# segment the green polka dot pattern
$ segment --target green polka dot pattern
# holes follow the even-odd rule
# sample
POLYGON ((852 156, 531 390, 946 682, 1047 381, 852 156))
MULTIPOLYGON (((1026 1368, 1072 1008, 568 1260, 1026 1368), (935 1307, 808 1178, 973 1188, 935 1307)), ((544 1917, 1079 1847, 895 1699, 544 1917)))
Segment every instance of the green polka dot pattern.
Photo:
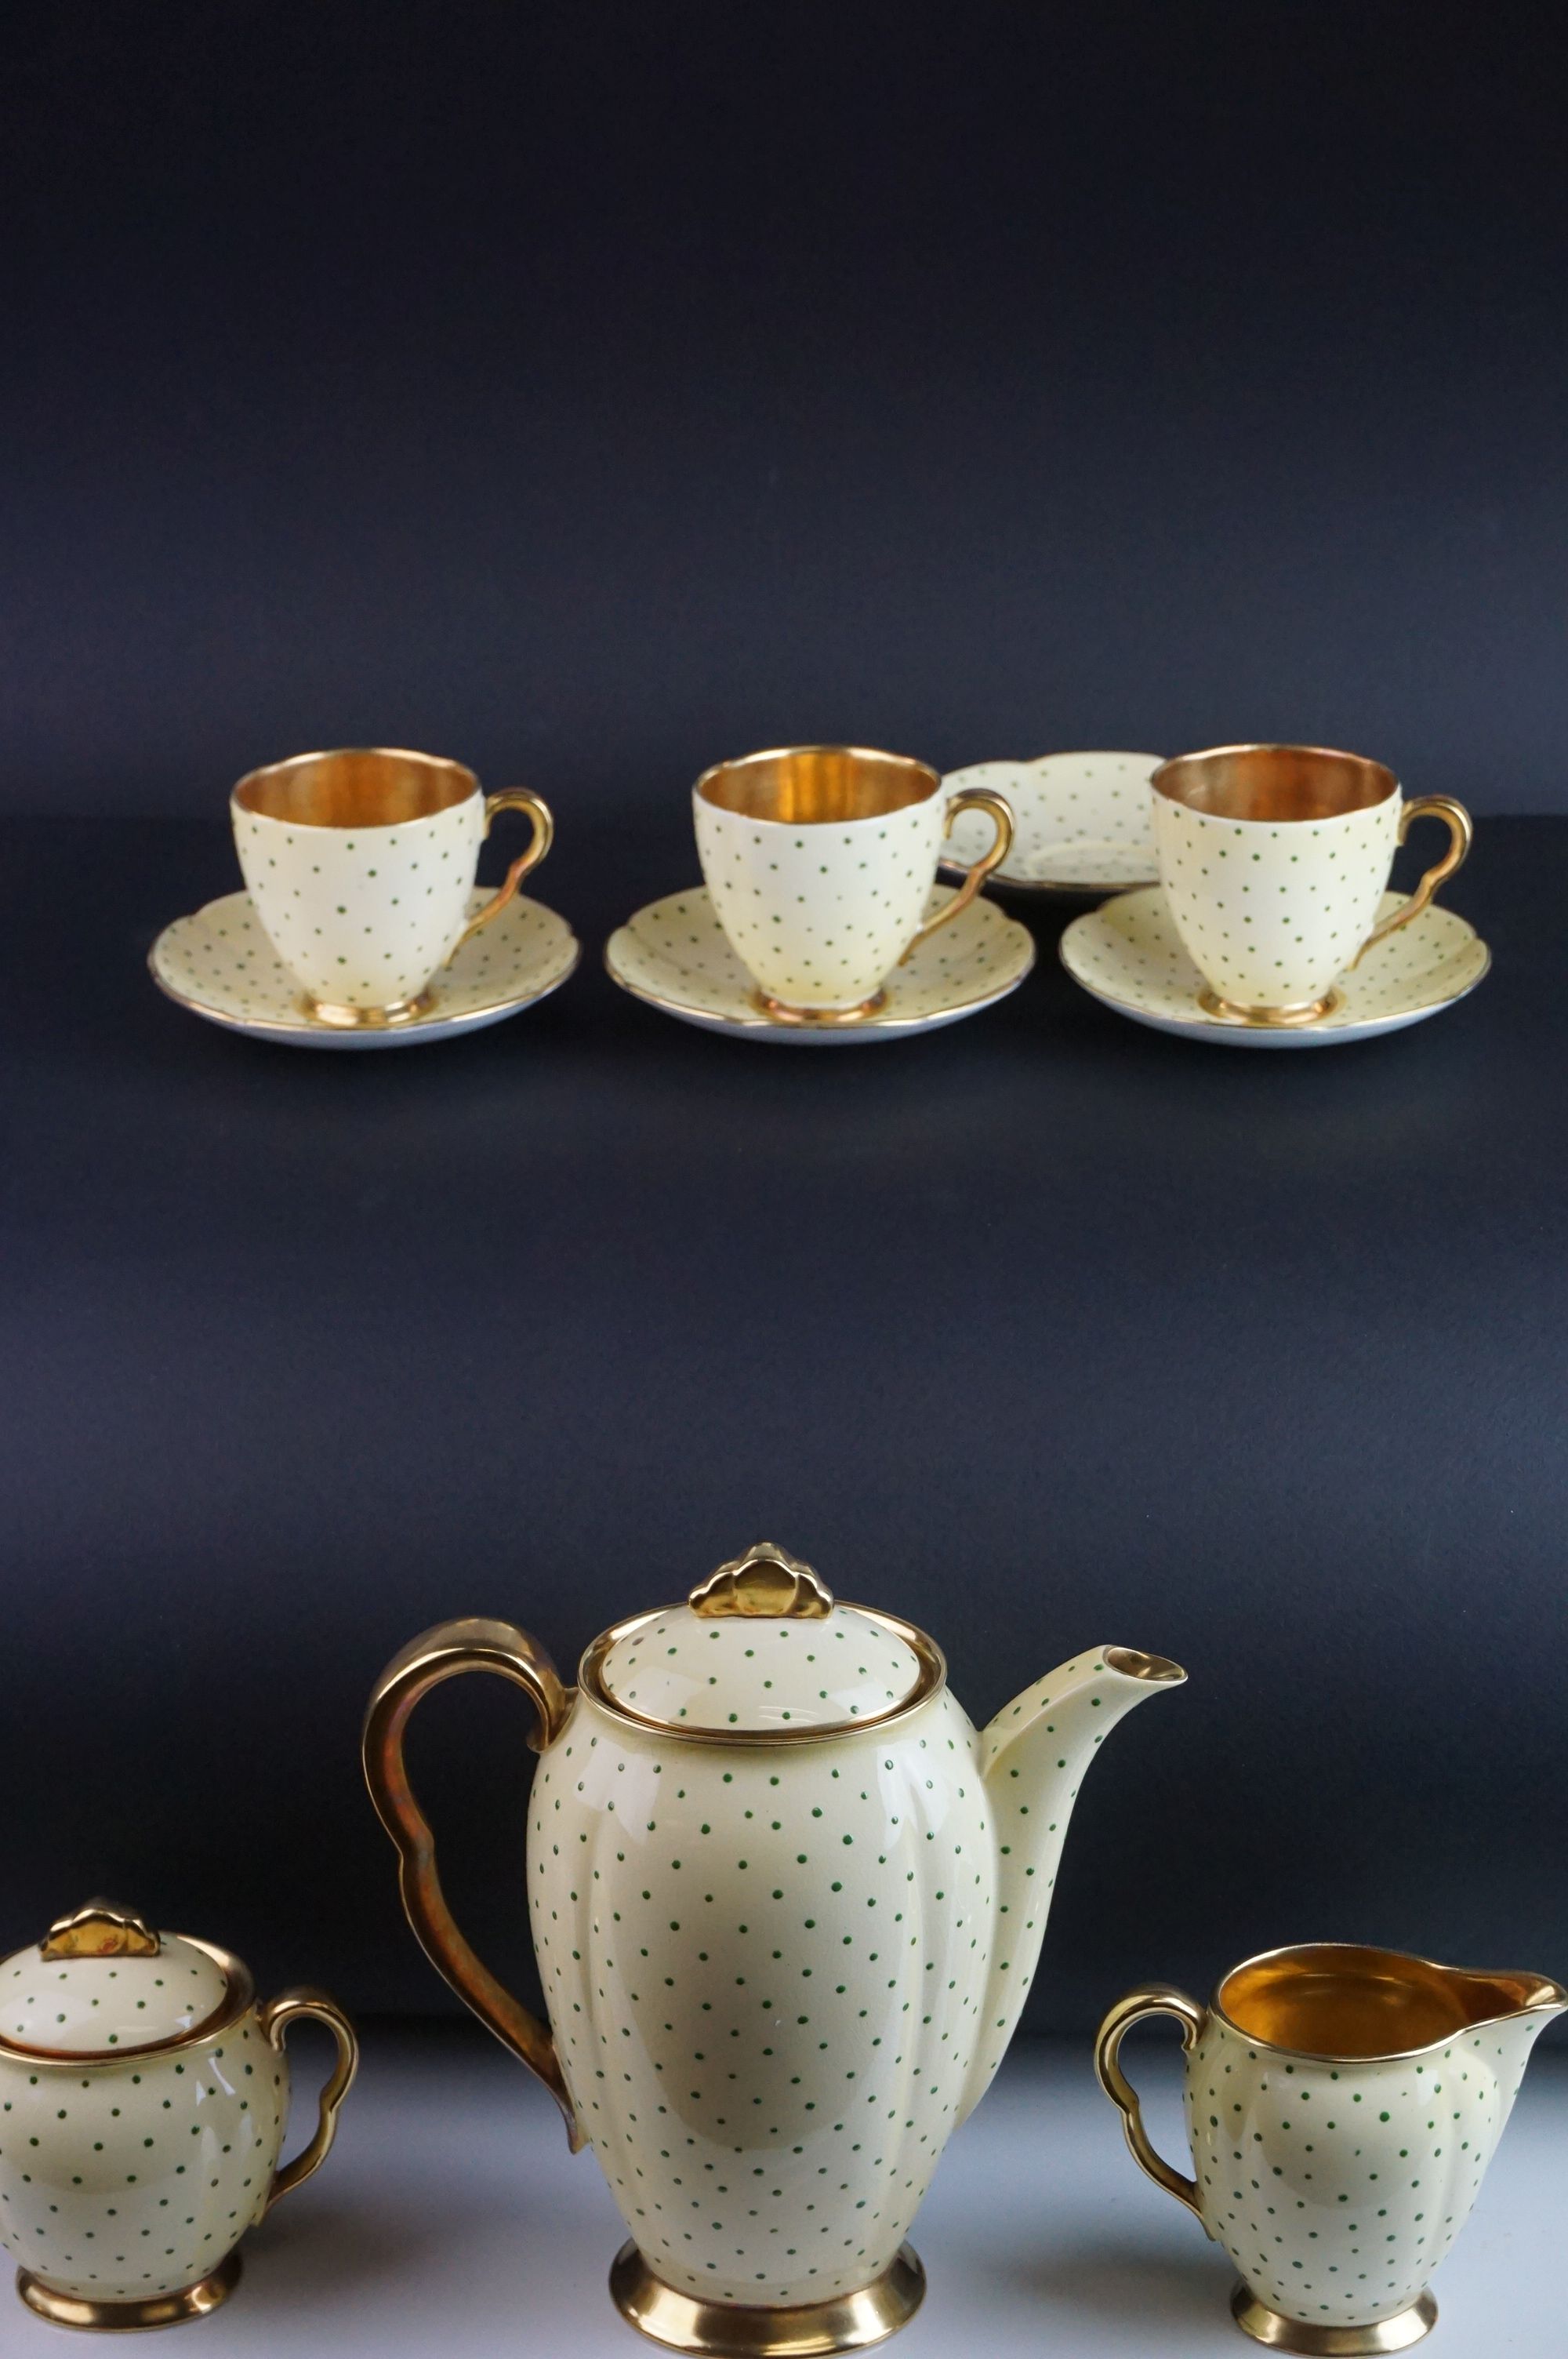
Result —
MULTIPOLYGON (((945 795, 979 788, 1000 793, 1014 813, 1014 837, 1007 858, 994 881, 1025 888, 1054 887, 1079 892, 1123 889, 1152 882, 1157 875, 1148 779, 1163 757, 1144 754, 1098 751, 1053 754, 1032 761, 994 761, 973 764, 944 778, 945 795)), ((988 849, 989 829, 979 814, 960 814, 940 853, 944 864, 968 866, 988 849)))
POLYGON ((1178 934, 1191 959, 1224 999, 1239 1006, 1299 1006, 1322 997, 1355 958, 1371 931, 1392 864, 1401 805, 1397 792, 1372 805, 1318 820, 1288 821, 1239 821, 1188 807, 1157 792, 1152 798, 1161 883, 1178 934))
POLYGON ((1463 2228, 1511 2108, 1541 2017, 1526 2016, 1485 2026, 1417 2057, 1330 2064, 1258 2047, 1214 2013, 1186 2064, 1186 2113, 1204 2220, 1253 2290, 1276 2312, 1317 2326, 1375 2324, 1411 2307, 1463 2228))
POLYGON ((605 1658, 604 1681, 615 1699, 649 1718, 694 1729, 752 1731, 852 1723, 894 1708, 915 1688, 919 1661, 906 1641, 849 1606, 838 1604, 825 1620, 755 1618, 726 1622, 703 1621, 683 1603, 659 1614, 618 1641, 605 1658))
MULTIPOLYGON (((782 2306, 822 2300, 864 2288, 892 2261, 949 2135, 989 2084, 1032 1981, 1069 1811, 1084 1771, 1109 1726, 1152 1689, 1098 1651, 1064 1667, 1019 1698, 981 1737, 946 1690, 891 1726, 780 1748, 666 1738, 635 1730, 580 1692, 566 1728, 539 1761, 530 1810, 527 1881, 536 1954, 557 2051, 579 2117, 601 2160, 631 2234, 660 2278, 701 2300, 782 2306)), ((755 1712, 780 1624, 737 1618, 719 1642, 755 1712)), ((842 1607, 853 1666, 837 1692, 881 1701, 887 1686, 908 1687, 904 1663, 876 1660, 842 1607)), ((830 1624, 795 1621, 791 1680, 834 1689, 806 1659, 830 1624)), ((653 1678, 659 1641, 642 1625, 630 1681, 653 1678)), ((675 1665, 683 1677, 690 1612, 676 1609, 675 1665)))
POLYGON ((922 922, 935 878, 946 799, 935 788, 919 801, 862 820, 795 823, 756 818, 719 807, 697 791, 693 799, 697 849, 710 899, 734 954, 764 993, 794 1006, 829 1008, 851 1006, 875 994, 910 943, 922 922))
MULTIPOLYGON (((447 1038, 463 1030, 476 1029, 531 1005, 565 981, 576 964, 579 946, 564 919, 521 894, 460 949, 432 986, 432 1006, 397 1029, 337 1031, 308 1016, 297 982, 277 954, 245 892, 223 897, 167 928, 155 945, 150 961, 155 979, 176 1000, 226 1027, 313 1047, 358 1049, 447 1038)), ((470 915, 492 897, 487 887, 468 897, 470 915)))
POLYGON ((263 929, 284 964, 308 995, 323 1002, 373 1009, 416 996, 446 959, 464 924, 484 832, 484 800, 478 790, 443 810, 393 824, 347 828, 308 825, 263 815, 232 799, 231 808, 241 869, 263 929))
POLYGON ((44 2051, 81 2053, 143 2045, 189 2031, 214 2015, 223 2003, 228 1986, 222 1969, 207 1952, 173 1936, 165 1936, 161 1954, 148 1957, 127 1955, 110 1961, 95 1957, 45 1961, 34 1946, 0 1963, 0 2038, 44 2051))
MULTIPOLYGON (((977 1012, 1019 987, 1034 963, 1034 943, 1031 932, 982 897, 919 947, 886 979, 886 1006, 862 1023, 839 1029, 815 1029, 781 1023, 758 1010, 752 977, 724 935, 708 892, 700 887, 667 897, 642 909, 611 936, 605 953, 611 978, 631 993, 700 1026, 797 1046, 847 1045, 926 1031, 977 1012)), ((951 897, 948 887, 937 886, 931 897, 932 909, 951 897)))
POLYGON ((135 2301, 182 2289, 211 2273, 265 2209, 289 2101, 287 2064, 265 2038, 253 2010, 213 2041, 77 2071, 65 2065, 32 2067, 14 2055, 0 2060, 0 2240, 17 2261, 53 2290, 94 2301, 135 2301))
MULTIPOLYGON (((1434 906, 1369 951, 1357 970, 1339 978, 1340 1005, 1308 1027, 1294 1031, 1250 1030, 1227 1025, 1198 1006, 1204 977, 1184 949, 1162 890, 1157 886, 1122 896, 1073 921, 1062 936, 1061 957, 1070 974, 1095 996, 1154 1027, 1232 1046, 1306 1047, 1372 1037, 1410 1025, 1463 997, 1486 974, 1490 954, 1465 919, 1434 906)), ((1384 918, 1401 906, 1404 896, 1387 894, 1374 914, 1384 918)))

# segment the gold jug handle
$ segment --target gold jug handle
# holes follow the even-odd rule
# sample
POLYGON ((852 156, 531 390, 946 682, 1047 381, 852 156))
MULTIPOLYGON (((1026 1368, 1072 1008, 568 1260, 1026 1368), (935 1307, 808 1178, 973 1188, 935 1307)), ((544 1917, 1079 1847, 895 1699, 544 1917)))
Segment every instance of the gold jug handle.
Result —
POLYGON ((1398 830, 1398 842, 1403 845, 1412 821, 1427 817, 1443 819, 1450 832, 1448 851, 1422 877, 1415 891, 1400 908, 1374 929, 1349 964, 1353 971, 1370 948, 1419 916, 1431 905, 1442 885, 1462 865, 1473 842, 1473 823, 1466 809, 1455 799, 1440 794, 1406 801, 1401 810, 1398 830))
POLYGON ((497 1673, 522 1687, 534 1703, 539 1725, 529 1739, 535 1752, 546 1749, 565 1726, 573 1701, 546 1650, 515 1625, 470 1617, 439 1625, 413 1640, 384 1669, 372 1696, 362 1739, 363 1768, 373 1802, 399 1854, 400 1888, 407 1919, 429 1959, 474 2014, 552 2091, 566 2122, 573 2152, 585 2143, 549 2031, 484 1966, 460 1930, 445 1901, 438 1873, 434 1833, 409 1785, 404 1756, 405 1731, 415 1706, 428 1690, 448 1679, 474 1669, 497 1673))
POLYGON ((525 788, 514 788, 486 796, 484 803, 484 837, 488 837, 492 821, 502 812, 509 810, 526 810, 534 822, 529 844, 511 866, 500 889, 470 918, 448 955, 447 964, 471 936, 496 917, 514 899, 524 876, 543 862, 553 843, 554 823, 552 813, 543 799, 525 788))
POLYGON ((1181 2025, 1184 2053, 1189 2053, 1207 2024, 1206 2011, 1176 1987, 1155 1984, 1133 1991, 1116 2004, 1104 2019, 1096 2040, 1095 2063, 1099 2083, 1121 2112, 1128 2146, 1143 2170, 1158 2184, 1187 2206, 1209 2233, 1203 2214, 1195 2183, 1162 2159, 1154 2149, 1142 2122, 1139 2098, 1119 2065, 1119 2047, 1126 2031, 1141 2019, 1162 2013, 1174 2017, 1181 2025))
POLYGON ((302 1986, 288 1989, 258 2008, 258 2024, 270 2045, 281 2054, 289 2026, 303 2017, 318 2020, 330 2030, 338 2046, 335 2065, 319 2096, 318 2125, 310 2142, 294 2160, 276 2172, 267 2197, 267 2210, 317 2170, 330 2151, 336 2134, 339 2111, 355 2078, 359 2058, 358 2039, 347 2017, 332 1999, 317 1989, 302 1986))
POLYGON ((969 867, 957 891, 916 931, 898 963, 903 964, 918 946, 969 906, 990 874, 1003 863, 1011 846, 1014 830, 1013 813, 1005 800, 990 789, 963 789, 947 803, 944 821, 944 835, 950 835, 955 820, 966 810, 982 810, 992 821, 996 835, 990 847, 969 867))

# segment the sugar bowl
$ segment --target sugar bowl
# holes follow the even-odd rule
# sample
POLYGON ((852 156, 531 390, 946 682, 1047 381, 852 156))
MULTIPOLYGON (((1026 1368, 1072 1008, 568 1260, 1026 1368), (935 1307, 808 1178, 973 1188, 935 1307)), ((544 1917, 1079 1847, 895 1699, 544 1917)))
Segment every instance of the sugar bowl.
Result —
POLYGON ((354 2030, 333 2001, 315 1990, 294 1988, 258 2006, 252 1974, 240 1960, 206 1940, 158 1931, 134 1913, 98 1899, 55 1922, 43 1940, 0 1961, 0 2240, 18 2263, 17 2291, 32 2310, 56 2324, 107 2330, 159 2326, 206 2313, 224 2300, 240 2277, 239 2242, 281 2196, 310 2176, 328 2154, 358 2060, 354 2030), (338 2050, 309 2144, 284 2169, 277 2168, 290 2100, 285 2035, 299 2017, 315 2017, 333 2032, 338 2050))

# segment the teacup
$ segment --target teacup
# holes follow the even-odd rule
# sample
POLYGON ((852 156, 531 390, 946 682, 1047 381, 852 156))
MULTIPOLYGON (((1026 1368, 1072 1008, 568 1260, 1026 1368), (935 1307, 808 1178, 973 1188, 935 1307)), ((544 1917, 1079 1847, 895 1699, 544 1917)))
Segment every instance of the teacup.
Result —
POLYGON ((307 1011, 321 1023, 345 1027, 393 1026, 422 1014, 431 1004, 427 986, 463 942, 499 914, 550 849, 554 823, 545 801, 524 788, 484 796, 472 771, 453 761, 398 749, 357 748, 307 755, 254 770, 237 783, 230 799, 236 846, 252 905, 279 959, 302 986, 307 1011), (496 815, 511 809, 528 812, 534 825, 530 842, 497 892, 475 914, 469 913, 480 849, 496 815))
POLYGON ((1011 847, 1013 817, 1000 796, 981 788, 945 797, 940 776, 923 763, 886 753, 838 746, 807 746, 764 752, 716 765, 698 777, 693 794, 697 842, 708 891, 730 944, 756 984, 758 1004, 781 1022, 839 1025, 861 1020, 883 1005, 885 980, 914 949, 965 909, 1011 847), (927 916, 942 843, 959 812, 981 810, 990 817, 996 837, 951 898, 927 916))
POLYGON ((1207 1013, 1238 1025, 1291 1027, 1315 1021, 1338 1005, 1335 979, 1355 966, 1368 948, 1419 916, 1464 859, 1471 842, 1471 820, 1461 804, 1439 794, 1405 801, 1394 774, 1379 762, 1346 753, 1305 746, 1246 744, 1186 755, 1162 764, 1152 774, 1154 833, 1162 886, 1181 940, 1209 986, 1198 995, 1207 1013), (1440 818, 1450 831, 1450 847, 1400 908, 1376 924, 1396 848, 1419 817, 1440 818))
POLYGON ((1152 1984, 1124 1997, 1104 2019, 1095 2050, 1099 2082, 1122 2113, 1129 2147, 1146 2173, 1189 2207, 1241 2274, 1231 2305, 1238 2324, 1265 2345, 1297 2353, 1346 2354, 1399 2351, 1422 2339, 1437 2316, 1426 2281, 1461 2232, 1507 2120, 1535 2037, 1568 2006, 1568 1989, 1535 1973, 1465 1972, 1387 1949, 1315 1943, 1260 1954, 1227 1974, 1206 2010, 1176 1988, 1152 1984), (1137 2021, 1164 2013, 1182 2024, 1186 2119, 1195 2176, 1188 2179, 1155 2153, 1119 2056, 1123 2035, 1137 2021))
POLYGON ((99 1899, 55 1921, 45 1939, 0 1962, 0 2241, 20 2264, 16 2288, 30 2309, 56 2324, 119 2331, 164 2325, 211 2312, 239 2281, 242 2236, 325 2159, 358 2061, 355 2033, 337 2005, 321 1992, 297 1987, 260 2005, 249 1970, 233 1955, 195 1937, 161 1933, 137 1915, 99 1899), (290 2100, 285 2036, 303 2017, 326 2025, 336 2041, 336 2062, 319 2099, 314 2134, 294 2159, 278 2168, 290 2100))

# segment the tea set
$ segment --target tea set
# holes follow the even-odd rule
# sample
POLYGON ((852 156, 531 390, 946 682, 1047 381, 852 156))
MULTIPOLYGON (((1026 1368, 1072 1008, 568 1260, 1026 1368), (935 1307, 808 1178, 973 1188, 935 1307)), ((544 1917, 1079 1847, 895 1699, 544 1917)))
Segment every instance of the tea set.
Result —
MULTIPOLYGON (((395 1849, 405 1914, 430 1961, 477 2017, 551 2092, 573 2151, 593 2148, 626 2225, 609 2286, 623 2318, 666 2348, 730 2359, 859 2351, 895 2332, 920 2306, 925 2277, 907 2235, 942 2152, 995 2076, 1034 1975, 1072 1807, 1105 1736, 1134 1707, 1185 1680, 1177 1663, 1118 1645, 1087 1649, 1034 1681, 978 1730, 950 1691, 937 1643, 894 1613, 838 1599, 813 1567, 762 1541, 667 1603, 622 1619, 586 1647, 572 1687, 528 1632, 503 1619, 455 1619, 413 1638, 375 1680, 361 1738, 369 1796, 395 1849), (522 1868, 548 2021, 537 2019, 479 1960, 446 1903, 433 1834, 405 1764, 408 1722, 431 1689, 471 1671, 510 1680, 532 1704, 535 1769, 522 1868)), ((1207 2006, 1161 1983, 1129 1993, 1100 2027, 1095 2066, 1143 2170, 1188 2206, 1236 2266, 1235 2322, 1268 2348, 1325 2355, 1400 2351, 1427 2334, 1437 2316, 1428 2280, 1467 2219, 1539 2031, 1568 2007, 1568 1989, 1541 1974, 1450 1968, 1391 1950, 1324 1942, 1265 1952, 1231 1970, 1207 2006), (1119 2057, 1127 2029, 1157 2014, 1181 2025, 1192 2177, 1157 2154, 1119 2057)), ((297 1988, 259 2006, 249 1972, 223 1950, 94 1900, 0 1965, 0 2240, 18 2262, 22 2299, 54 2324, 100 2329, 158 2326, 206 2314, 233 2289, 244 2233, 324 2160, 357 2063, 354 2032, 330 1998, 297 1988), (286 2031, 308 2016, 330 2027, 339 2048, 309 2145, 278 2170, 288 2098, 286 2031)))
MULTIPOLYGON (((908 1038, 979 1014, 1021 986, 1035 962, 1034 937, 981 890, 1097 900, 1064 929, 1059 954, 1072 979, 1118 1014, 1186 1038, 1251 1047, 1326 1047, 1408 1027, 1463 998, 1486 973, 1490 953, 1465 920, 1432 904, 1469 851, 1471 821, 1447 796, 1405 799, 1391 770, 1366 757, 1308 746, 1245 745, 1175 757, 1101 751, 976 764, 946 776, 906 756, 847 746, 795 746, 714 764, 691 789, 700 884, 641 908, 606 943, 607 972, 630 995, 697 1027, 784 1044, 819 1046, 908 1038), (1449 848, 1408 897, 1387 890, 1395 851, 1418 819, 1446 825, 1449 848)), ((567 921, 517 888, 548 854, 555 825, 546 803, 525 788, 489 794, 460 763, 394 748, 359 748, 298 756, 250 772, 232 790, 230 812, 245 886, 168 926, 149 954, 153 978, 177 1002, 226 1028, 301 1046, 362 1049, 440 1040, 520 1014, 569 979, 580 949, 567 921), (530 837, 496 893, 476 889, 477 856, 493 821, 513 811, 529 818, 530 837)))
MULTIPOLYGON (((858 2351, 892 2335, 920 2306, 925 2277, 907 2235, 945 2146, 990 2085, 1034 1975, 1072 1806, 1103 1739, 1130 1709, 1186 1677, 1173 1661, 1116 1645, 1086 1650, 1032 1684, 979 1731, 950 1692, 938 1645, 892 1612, 839 1600, 813 1567, 760 1542, 669 1603, 622 1620, 589 1644, 569 1687, 538 1642, 509 1621, 457 1619, 415 1637, 376 1680, 362 1734, 364 1778, 395 1849, 409 1926, 453 1991, 552 2093, 573 2150, 594 2149, 628 2232, 609 2276, 622 2317, 667 2348, 731 2359, 858 2351), (432 1687, 475 1670, 511 1680, 533 1705, 534 1773, 523 1871, 548 2022, 536 2019, 479 1960, 446 1904, 433 1836, 404 1762, 409 1717, 432 1687)), ((1487 947, 1433 897, 1468 852, 1470 819, 1446 796, 1408 801, 1384 765, 1322 748, 1239 745, 1176 757, 1099 751, 938 772, 909 757, 848 746, 796 746, 717 763, 691 790, 700 884, 639 909, 607 942, 607 971, 626 992, 693 1026, 789 1045, 842 1045, 925 1033, 985 1010, 1024 983, 1035 941, 983 888, 1096 900, 1061 937, 1067 973, 1113 1010, 1183 1037, 1266 1048, 1332 1045, 1411 1026, 1464 996, 1487 973, 1487 947), (1449 847, 1408 897, 1387 889, 1396 846, 1425 818, 1445 825, 1449 847)), ((1539 2031, 1568 2006, 1568 1990, 1542 1975, 1462 1971, 1389 1950, 1322 1943, 1271 1951, 1232 1969, 1206 2007, 1163 1984, 1134 1990, 1103 2021, 1095 2064, 1142 2169, 1188 2206, 1237 2267, 1236 2323, 1267 2347, 1323 2355, 1398 2351, 1424 2337, 1437 2315, 1427 2280, 1466 2219, 1539 2031), (1162 2013, 1181 2025, 1192 2177, 1155 2152, 1119 2055, 1129 2027, 1162 2013)), ((60 2326, 146 2328, 205 2315, 234 2288, 243 2234, 325 2159, 357 2065, 355 2033, 332 1999, 302 1987, 260 2006, 245 1966, 220 1948, 96 1900, 0 1964, 0 2231, 28 2307, 60 2326), (309 2144, 282 2170, 288 2026, 304 2017, 328 2025, 339 2050, 309 2144)), ((568 980, 580 949, 567 921, 518 889, 551 850, 552 812, 527 788, 488 794, 462 764, 395 748, 310 754, 249 772, 230 798, 243 886, 166 928, 149 962, 166 994, 221 1027, 294 1045, 356 1049, 441 1039, 519 1014, 568 980), (529 832, 498 891, 475 885, 481 844, 512 813, 529 832)))

